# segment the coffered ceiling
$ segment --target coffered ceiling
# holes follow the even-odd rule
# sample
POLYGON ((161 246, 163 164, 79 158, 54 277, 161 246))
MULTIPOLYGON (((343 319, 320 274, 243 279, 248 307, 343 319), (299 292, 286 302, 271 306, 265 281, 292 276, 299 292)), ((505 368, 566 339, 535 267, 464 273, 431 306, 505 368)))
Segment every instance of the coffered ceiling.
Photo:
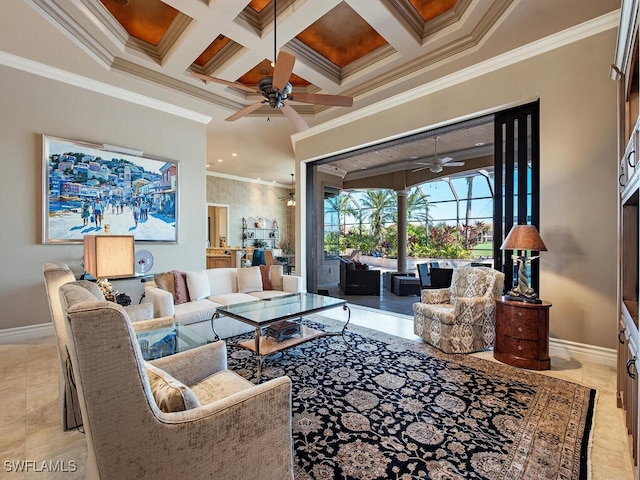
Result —
MULTIPOLYGON (((290 138, 296 131, 280 112, 266 105, 231 123, 223 119, 263 98, 257 92, 203 81, 190 75, 194 72, 254 87, 263 76, 272 75, 274 54, 282 50, 296 56, 292 77, 293 93, 333 94, 354 97, 354 107, 335 107, 292 102, 291 106, 313 127, 443 76, 453 60, 459 67, 497 55, 617 9, 615 0, 506 0, 278 0, 274 25, 274 0, 23 0, 66 37, 66 41, 52 35, 39 44, 55 53, 47 55, 34 50, 33 57, 44 62, 57 62, 60 68, 80 71, 97 79, 141 91, 210 116, 212 120, 207 127, 207 152, 210 171, 245 177, 250 176, 287 185, 295 163, 290 138), (76 63, 63 55, 69 39, 82 53, 74 52, 76 63), (104 76, 79 66, 88 59, 104 70, 104 76)), ((345 160, 341 166, 351 172, 364 170, 362 163, 373 158, 345 160)), ((388 162, 397 164, 408 157, 403 151, 388 162)), ((413 156, 427 157, 433 152, 423 148, 413 156)), ((29 55, 24 41, 16 50, 29 55)), ((474 143, 491 142, 491 137, 474 143)))

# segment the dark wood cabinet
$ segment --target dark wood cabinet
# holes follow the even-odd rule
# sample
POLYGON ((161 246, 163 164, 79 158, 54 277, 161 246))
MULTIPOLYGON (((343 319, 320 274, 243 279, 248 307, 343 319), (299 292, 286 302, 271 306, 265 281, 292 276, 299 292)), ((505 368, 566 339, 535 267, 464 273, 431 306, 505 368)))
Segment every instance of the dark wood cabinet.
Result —
POLYGON ((519 367, 537 370, 546 370, 550 369, 549 346, 549 310, 551 305, 548 301, 537 304, 511 301, 501 298, 496 300, 496 316, 494 358, 504 363, 519 367))
POLYGON ((629 449, 633 460, 635 480, 640 478, 640 386, 638 379, 640 352, 640 325, 638 304, 640 297, 640 271, 639 267, 640 249, 640 208, 640 90, 640 64, 638 23, 639 5, 636 0, 622 0, 619 32, 611 78, 617 80, 618 92, 618 156, 610 162, 616 170, 619 183, 618 239, 619 243, 618 285, 618 340, 617 405, 624 411, 628 433, 629 449))

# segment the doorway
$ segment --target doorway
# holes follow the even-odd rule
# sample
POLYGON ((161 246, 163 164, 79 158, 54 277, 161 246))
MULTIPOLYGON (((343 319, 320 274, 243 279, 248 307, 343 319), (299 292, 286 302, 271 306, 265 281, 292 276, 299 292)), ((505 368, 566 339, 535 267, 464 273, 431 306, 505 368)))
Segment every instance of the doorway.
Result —
POLYGON ((229 245, 229 206, 225 204, 217 204, 209 203, 207 206, 207 234, 206 243, 208 248, 212 248, 225 247, 229 245))

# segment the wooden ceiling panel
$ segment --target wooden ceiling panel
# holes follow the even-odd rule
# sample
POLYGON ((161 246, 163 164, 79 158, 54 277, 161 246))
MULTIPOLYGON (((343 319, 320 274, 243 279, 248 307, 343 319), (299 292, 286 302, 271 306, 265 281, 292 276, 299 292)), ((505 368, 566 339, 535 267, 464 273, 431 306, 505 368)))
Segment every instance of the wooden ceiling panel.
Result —
POLYGON ((271 3, 271 0, 251 0, 251 1, 248 6, 256 12, 259 13, 267 6, 271 3))
POLYGON ((364 56, 387 43, 384 38, 380 35, 346 3, 342 2, 299 34, 296 38, 310 48, 341 68, 364 56))
POLYGON ((212 58, 225 46, 230 43, 230 39, 220 34, 195 61, 194 63, 199 66, 202 67, 212 58))
MULTIPOLYGON (((237 80, 240 83, 251 86, 256 86, 263 77, 273 75, 273 68, 270 60, 266 59, 252 69, 237 80)), ((307 87, 311 83, 294 74, 292 74, 289 81, 294 87, 307 87)))
POLYGON ((178 11, 160 0, 99 0, 130 35, 156 47, 178 14, 178 11))
POLYGON ((436 17, 454 7, 457 0, 408 0, 420 15, 425 22, 426 22, 436 17))

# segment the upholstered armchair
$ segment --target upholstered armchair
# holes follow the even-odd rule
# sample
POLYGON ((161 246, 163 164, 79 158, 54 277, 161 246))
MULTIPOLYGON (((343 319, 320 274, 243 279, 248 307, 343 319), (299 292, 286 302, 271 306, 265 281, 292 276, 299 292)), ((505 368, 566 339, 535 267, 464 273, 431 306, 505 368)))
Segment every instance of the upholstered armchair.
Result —
MULTIPOLYGON (((43 274, 50 312, 56 338, 60 363, 59 376, 59 394, 61 410, 62 425, 64 430, 75 428, 83 424, 78 403, 76 389, 71 378, 71 373, 68 363, 66 332, 64 326, 64 316, 58 288, 65 284, 75 282, 75 276, 66 264, 46 263, 43 268, 43 274)), ((133 321, 145 321, 153 318, 153 304, 140 304, 126 307, 129 317, 133 321)), ((94 299, 104 301, 105 299, 100 289, 95 283, 87 281, 79 281, 77 285, 80 285, 93 295, 94 299)), ((162 324, 173 319, 157 319, 162 324)), ((139 326, 143 328, 142 322, 139 326)))
POLYGON ((493 346, 495 337, 495 298, 502 294, 504 283, 504 274, 491 268, 481 267, 464 267, 454 269, 450 288, 422 290, 420 302, 413 305, 414 315, 414 332, 425 340, 424 341, 446 353, 469 353, 483 350, 493 346))
POLYGON ((91 300, 83 288, 71 283, 60 288, 63 306, 66 311, 65 324, 71 361, 78 390, 88 449, 87 478, 119 480, 125 478, 171 479, 280 480, 293 479, 293 453, 291 427, 291 380, 285 376, 256 385, 227 369, 227 352, 225 342, 219 341, 149 362, 143 360, 141 349, 127 314, 121 306, 114 303, 91 300))

